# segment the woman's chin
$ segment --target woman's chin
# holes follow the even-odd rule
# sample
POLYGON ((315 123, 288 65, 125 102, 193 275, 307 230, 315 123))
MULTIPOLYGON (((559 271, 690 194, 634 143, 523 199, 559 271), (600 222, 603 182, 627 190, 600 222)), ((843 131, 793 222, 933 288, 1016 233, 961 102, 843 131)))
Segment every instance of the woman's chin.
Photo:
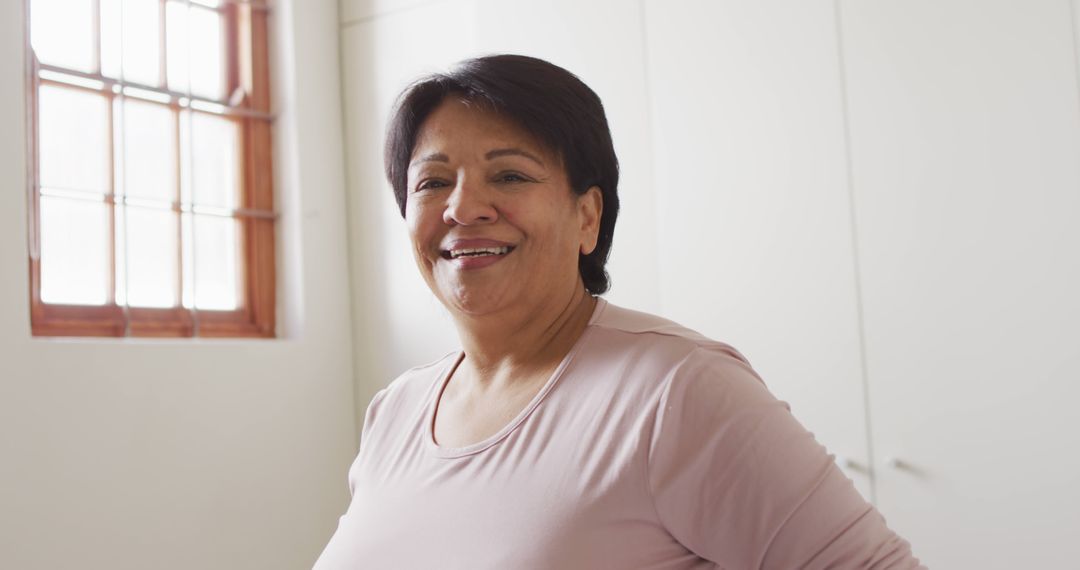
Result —
POLYGON ((508 292, 505 287, 493 286, 497 284, 467 284, 457 283, 454 287, 442 288, 438 295, 442 300, 447 309, 454 313, 471 316, 480 316, 495 312, 508 305, 508 292))

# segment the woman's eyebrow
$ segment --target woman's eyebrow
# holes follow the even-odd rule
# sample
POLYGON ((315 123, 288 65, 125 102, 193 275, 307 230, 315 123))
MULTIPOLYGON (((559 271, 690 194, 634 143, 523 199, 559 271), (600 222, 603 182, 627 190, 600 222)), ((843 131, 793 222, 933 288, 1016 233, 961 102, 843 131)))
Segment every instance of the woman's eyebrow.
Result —
POLYGON ((417 159, 410 163, 409 168, 411 168, 422 163, 435 161, 440 162, 449 162, 449 157, 445 154, 436 152, 417 159))
POLYGON ((521 149, 515 148, 505 148, 488 151, 485 155, 485 159, 490 160, 498 157, 515 155, 522 156, 531 160, 543 167, 545 166, 542 160, 533 154, 521 149))

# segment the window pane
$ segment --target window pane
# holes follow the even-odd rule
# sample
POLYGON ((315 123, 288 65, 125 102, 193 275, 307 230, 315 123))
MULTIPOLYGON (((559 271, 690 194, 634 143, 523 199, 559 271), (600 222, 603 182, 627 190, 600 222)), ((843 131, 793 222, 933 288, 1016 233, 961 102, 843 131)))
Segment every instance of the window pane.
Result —
POLYGON ((169 2, 166 6, 166 20, 167 24, 166 37, 167 71, 167 81, 169 89, 178 92, 187 93, 189 88, 188 82, 189 62, 188 33, 188 8, 186 4, 181 2, 169 2))
POLYGON ((193 248, 185 248, 184 272, 191 275, 190 281, 185 280, 185 306, 190 307, 193 297, 197 308, 211 310, 232 310, 238 308, 240 299, 239 232, 239 223, 233 218, 209 215, 185 214, 185 240, 195 243, 193 248))
POLYGON ((48 85, 42 85, 39 90, 39 140, 40 180, 42 186, 72 190, 82 190, 103 193, 109 190, 109 150, 107 100, 103 95, 48 85))
POLYGON ((133 82, 156 86, 160 84, 160 0, 124 0, 120 26, 122 30, 122 75, 125 80, 133 82))
POLYGON ((196 96, 219 100, 224 98, 224 34, 223 19, 217 11, 192 6, 189 10, 187 5, 179 2, 170 2, 167 6, 167 19, 168 81, 170 89, 181 92, 189 92, 196 96))
POLYGON ((194 244, 193 215, 188 213, 181 214, 181 228, 182 236, 181 240, 182 256, 182 267, 181 272, 183 281, 182 286, 182 303, 184 307, 189 309, 193 307, 194 303, 194 266, 193 262, 194 256, 194 244))
POLYGON ((88 72, 94 72, 94 55, 95 51, 93 27, 94 23, 91 0, 31 0, 31 38, 34 51, 41 62, 88 72))
POLYGON ((125 245, 118 251, 117 302, 124 303, 125 297, 128 305, 144 307, 172 307, 176 305, 178 294, 178 279, 177 214, 169 210, 127 206, 117 208, 117 242, 125 245))
POLYGON ((102 74, 108 77, 115 78, 121 78, 121 53, 122 39, 121 35, 122 9, 122 0, 100 0, 101 24, 101 62, 102 74))
POLYGON ((41 299, 47 303, 101 305, 106 302, 109 288, 109 229, 108 210, 103 202, 97 202, 42 196, 40 200, 41 264, 41 299))
POLYGON ((224 72, 223 68, 224 54, 223 22, 220 14, 212 10, 192 7, 190 14, 190 37, 198 39, 190 43, 191 73, 191 94, 214 99, 222 99, 224 95, 224 72))
POLYGON ((238 129, 235 121, 220 116, 197 112, 190 114, 191 128, 191 140, 183 142, 192 152, 193 201, 198 205, 228 208, 235 208, 238 203, 239 190, 239 180, 237 164, 239 160, 238 129))
POLYGON ((158 0, 99 0, 101 4, 102 72, 106 76, 148 85, 156 86, 160 85, 160 8, 158 0))
POLYGON ((168 201, 176 200, 177 171, 176 158, 176 128, 175 117, 171 109, 163 105, 128 98, 124 100, 124 129, 125 137, 123 141, 125 170, 124 191, 125 195, 132 197, 168 201))

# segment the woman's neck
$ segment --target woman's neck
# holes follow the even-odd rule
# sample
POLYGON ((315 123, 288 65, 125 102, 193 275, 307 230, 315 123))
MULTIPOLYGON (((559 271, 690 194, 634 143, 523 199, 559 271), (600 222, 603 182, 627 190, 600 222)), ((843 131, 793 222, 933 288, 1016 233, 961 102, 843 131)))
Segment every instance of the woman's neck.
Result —
POLYGON ((454 376, 465 376, 472 388, 483 390, 513 387, 520 379, 546 377, 562 360, 584 332, 592 315, 597 301, 581 286, 570 295, 551 299, 545 307, 512 308, 499 314, 480 317, 461 316, 455 319, 466 357, 455 372, 454 376))

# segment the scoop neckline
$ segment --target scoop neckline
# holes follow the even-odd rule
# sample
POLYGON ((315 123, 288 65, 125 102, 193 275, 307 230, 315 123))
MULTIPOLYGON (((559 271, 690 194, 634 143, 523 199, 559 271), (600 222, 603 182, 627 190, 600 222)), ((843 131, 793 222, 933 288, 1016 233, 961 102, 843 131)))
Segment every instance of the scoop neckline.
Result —
POLYGON ((478 442, 462 447, 452 447, 442 446, 436 443, 434 433, 434 423, 436 407, 452 374, 463 360, 465 355, 464 350, 459 350, 457 354, 441 373, 426 404, 424 439, 425 446, 430 453, 440 458, 457 458, 477 454, 493 446, 503 440, 530 416, 559 381, 568 366, 592 330, 593 326, 607 304, 606 300, 596 296, 597 303, 584 331, 564 357, 560 363, 538 392, 514 419, 510 421, 494 434, 478 442))

